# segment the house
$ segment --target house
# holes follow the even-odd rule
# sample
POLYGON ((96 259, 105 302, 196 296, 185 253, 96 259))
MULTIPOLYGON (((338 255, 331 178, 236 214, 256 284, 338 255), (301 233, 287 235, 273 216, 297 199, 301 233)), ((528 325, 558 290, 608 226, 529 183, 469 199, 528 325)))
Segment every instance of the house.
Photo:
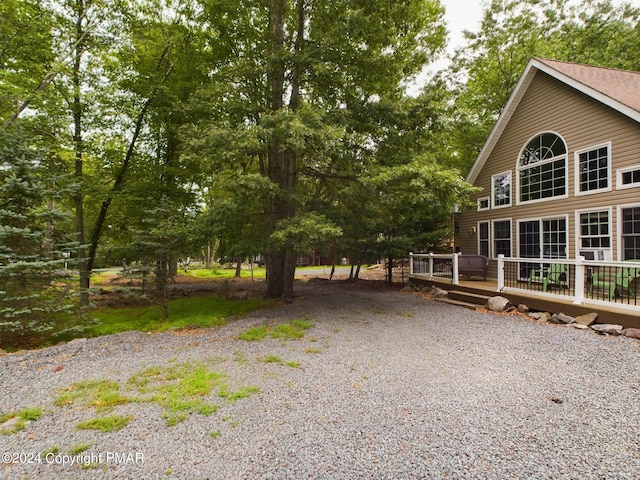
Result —
MULTIPOLYGON (((477 207, 460 215, 458 245, 464 254, 481 254, 490 258, 489 278, 497 278, 497 256, 539 259, 576 258, 579 254, 589 261, 615 262, 640 259, 640 73, 544 59, 535 57, 528 64, 467 177, 468 182, 483 189, 471 198, 477 207)), ((525 280, 540 263, 520 263, 519 280, 525 280)))

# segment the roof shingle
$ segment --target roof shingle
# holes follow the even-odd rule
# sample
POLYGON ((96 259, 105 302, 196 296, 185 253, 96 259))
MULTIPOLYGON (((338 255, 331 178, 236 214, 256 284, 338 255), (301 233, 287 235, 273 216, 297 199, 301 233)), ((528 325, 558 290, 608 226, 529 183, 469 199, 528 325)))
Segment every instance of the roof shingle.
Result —
POLYGON ((599 67, 540 58, 536 58, 539 62, 576 81, 640 113, 640 72, 636 72, 599 67))

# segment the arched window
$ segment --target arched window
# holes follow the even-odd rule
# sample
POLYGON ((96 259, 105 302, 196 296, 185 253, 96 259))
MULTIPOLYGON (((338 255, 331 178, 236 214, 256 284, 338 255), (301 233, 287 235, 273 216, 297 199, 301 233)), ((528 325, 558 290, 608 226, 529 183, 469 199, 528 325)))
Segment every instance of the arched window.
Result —
POLYGON ((534 137, 525 145, 518 159, 517 172, 518 203, 523 203, 537 201, 559 197, 567 196, 567 149, 564 140, 558 135, 552 132, 545 132, 534 137))

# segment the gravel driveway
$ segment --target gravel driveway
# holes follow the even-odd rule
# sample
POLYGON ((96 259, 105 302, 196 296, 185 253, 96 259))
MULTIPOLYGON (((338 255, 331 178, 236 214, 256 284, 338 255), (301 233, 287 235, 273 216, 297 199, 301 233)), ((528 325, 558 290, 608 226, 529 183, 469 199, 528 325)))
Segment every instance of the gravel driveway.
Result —
POLYGON ((0 435, 0 479, 36 478, 49 479, 195 479, 277 478, 580 479, 640 479, 640 342, 627 338, 602 336, 565 327, 538 324, 519 317, 483 313, 434 302, 421 295, 334 281, 322 285, 300 284, 298 298, 291 304, 255 313, 218 329, 158 334, 128 333, 74 342, 50 348, 0 357, 0 413, 19 411, 26 407, 41 407, 45 415, 13 435, 0 435), (205 400, 220 407, 216 412, 195 413, 169 427, 160 403, 128 401, 105 413, 78 400, 58 407, 54 400, 77 381, 110 380, 124 388, 152 367, 164 374, 177 365, 203 366, 224 376, 229 392, 213 391, 205 400), (253 325, 274 325, 300 318, 314 322, 302 340, 266 339, 254 342, 239 341, 235 336, 253 325), (107 415, 132 417, 120 431, 78 430, 78 422, 107 415), (247 393, 233 400, 232 391, 247 393))

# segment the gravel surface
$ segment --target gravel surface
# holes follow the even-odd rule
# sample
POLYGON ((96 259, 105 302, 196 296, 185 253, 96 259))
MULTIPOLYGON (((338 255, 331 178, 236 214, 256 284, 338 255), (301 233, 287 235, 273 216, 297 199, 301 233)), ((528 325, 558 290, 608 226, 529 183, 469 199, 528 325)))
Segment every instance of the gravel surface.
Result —
POLYGON ((252 314, 218 329, 158 334, 131 332, 0 357, 0 414, 41 406, 45 415, 14 435, 0 435, 0 479, 40 478, 45 479, 251 479, 352 478, 553 479, 640 479, 640 342, 628 338, 603 336, 566 327, 537 324, 522 317, 484 313, 435 302, 422 295, 341 282, 320 285, 300 284, 295 302, 252 314), (150 367, 168 368, 186 362, 203 365, 225 376, 230 392, 245 387, 259 387, 259 392, 236 401, 220 397, 216 389, 205 400, 220 409, 208 415, 193 413, 175 426, 167 426, 159 403, 129 402, 103 413, 80 402, 58 407, 54 400, 64 388, 86 380, 112 380, 125 387, 130 378, 150 367), (266 339, 255 342, 239 341, 235 336, 252 325, 274 325, 296 319, 312 320, 313 326, 301 340, 266 339), (132 416, 128 425, 115 433, 76 429, 78 422, 106 415, 132 416), (17 463, 6 463, 8 453, 15 454, 17 463))

